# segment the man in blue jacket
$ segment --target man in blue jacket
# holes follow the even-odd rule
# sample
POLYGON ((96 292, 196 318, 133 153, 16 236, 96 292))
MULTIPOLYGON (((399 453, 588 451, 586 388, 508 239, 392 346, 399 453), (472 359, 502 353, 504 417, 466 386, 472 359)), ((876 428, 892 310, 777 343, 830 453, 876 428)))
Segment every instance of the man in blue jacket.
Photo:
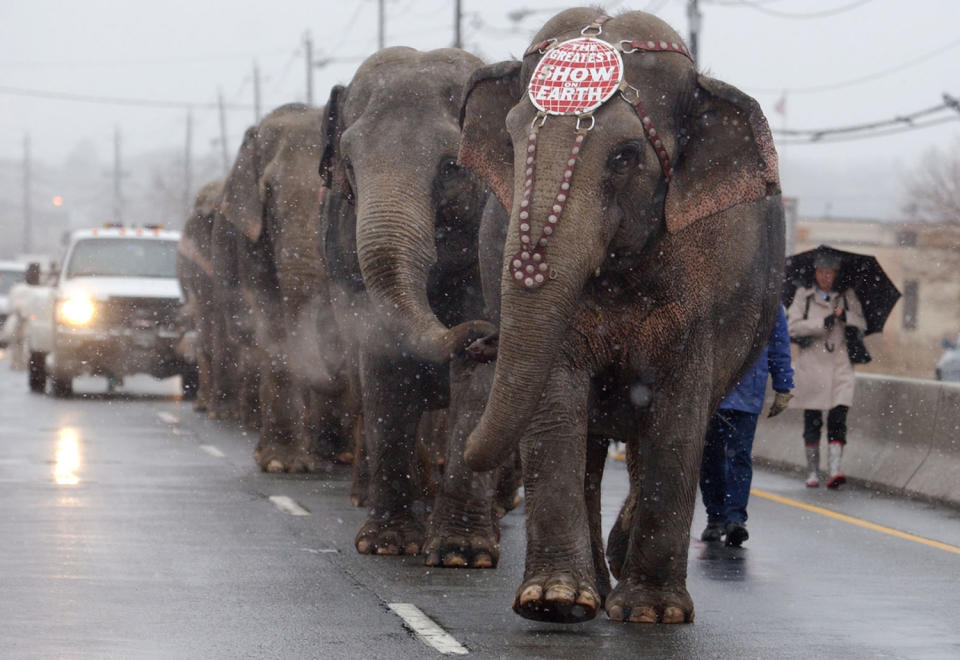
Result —
POLYGON ((708 523, 700 538, 707 542, 724 541, 727 546, 740 546, 749 536, 746 526, 747 505, 752 477, 752 445, 758 421, 763 405, 768 373, 772 376, 776 396, 767 416, 772 417, 783 411, 792 396, 789 391, 794 388, 789 337, 785 310, 781 304, 778 309, 776 322, 768 342, 757 361, 719 406, 708 427, 701 466, 700 485, 703 501, 707 511, 708 523))

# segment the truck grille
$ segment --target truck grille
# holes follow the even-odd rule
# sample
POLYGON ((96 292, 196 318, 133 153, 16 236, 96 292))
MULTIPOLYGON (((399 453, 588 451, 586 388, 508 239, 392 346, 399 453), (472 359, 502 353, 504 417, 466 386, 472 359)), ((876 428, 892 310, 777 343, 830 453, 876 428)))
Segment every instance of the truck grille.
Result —
POLYGON ((101 304, 102 315, 101 320, 104 325, 115 328, 120 327, 134 329, 175 328, 180 304, 178 300, 174 299, 141 298, 135 297, 114 297, 101 304))

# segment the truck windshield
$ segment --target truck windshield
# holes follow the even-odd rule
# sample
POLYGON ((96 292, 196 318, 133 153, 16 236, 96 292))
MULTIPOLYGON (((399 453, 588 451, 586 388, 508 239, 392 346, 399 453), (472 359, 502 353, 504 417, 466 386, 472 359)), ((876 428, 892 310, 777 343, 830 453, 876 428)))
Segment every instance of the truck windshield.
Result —
POLYGON ((80 240, 74 246, 66 272, 66 278, 95 276, 108 277, 176 278, 176 242, 171 240, 98 238, 80 240))
POLYGON ((6 294, 14 284, 24 281, 25 275, 23 270, 8 270, 2 269, 0 272, 0 295, 6 294))

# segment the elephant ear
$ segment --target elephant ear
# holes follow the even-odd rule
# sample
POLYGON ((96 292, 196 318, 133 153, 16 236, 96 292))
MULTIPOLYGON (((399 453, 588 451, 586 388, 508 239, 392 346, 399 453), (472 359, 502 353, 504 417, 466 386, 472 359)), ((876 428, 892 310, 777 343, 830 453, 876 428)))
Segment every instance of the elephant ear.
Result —
POLYGON ((259 131, 255 125, 247 129, 236 160, 224 184, 223 199, 221 210, 224 217, 235 226, 252 242, 258 242, 263 226, 264 196, 259 179, 260 166, 258 161, 257 146, 259 131))
POLYGON ((686 143, 675 166, 666 197, 665 206, 666 228, 671 233, 679 231, 696 221, 736 206, 780 193, 777 156, 768 124, 757 102, 737 89, 720 81, 699 75, 696 96, 696 112, 688 118, 686 143))
POLYGON ((319 165, 319 172, 327 189, 332 186, 334 162, 336 157, 341 130, 340 125, 340 113, 345 87, 341 85, 336 85, 332 89, 327 103, 322 126, 322 133, 324 141, 323 151, 319 165))
POLYGON ((512 209, 513 181, 513 150, 510 136, 505 125, 507 113, 518 101, 523 93, 520 78, 521 61, 505 61, 478 69, 472 74, 465 87, 460 113, 461 139, 458 161, 464 166, 470 169, 488 185, 506 209, 512 209))

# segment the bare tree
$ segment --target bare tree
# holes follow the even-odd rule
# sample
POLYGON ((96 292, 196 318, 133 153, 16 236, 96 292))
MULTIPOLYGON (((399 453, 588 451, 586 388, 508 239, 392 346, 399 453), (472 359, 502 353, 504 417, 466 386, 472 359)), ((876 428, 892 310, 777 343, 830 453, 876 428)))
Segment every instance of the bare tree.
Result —
POLYGON ((954 138, 952 145, 945 149, 933 147, 927 151, 915 169, 905 175, 906 202, 903 207, 903 211, 915 219, 936 223, 960 225, 960 134, 954 138))

